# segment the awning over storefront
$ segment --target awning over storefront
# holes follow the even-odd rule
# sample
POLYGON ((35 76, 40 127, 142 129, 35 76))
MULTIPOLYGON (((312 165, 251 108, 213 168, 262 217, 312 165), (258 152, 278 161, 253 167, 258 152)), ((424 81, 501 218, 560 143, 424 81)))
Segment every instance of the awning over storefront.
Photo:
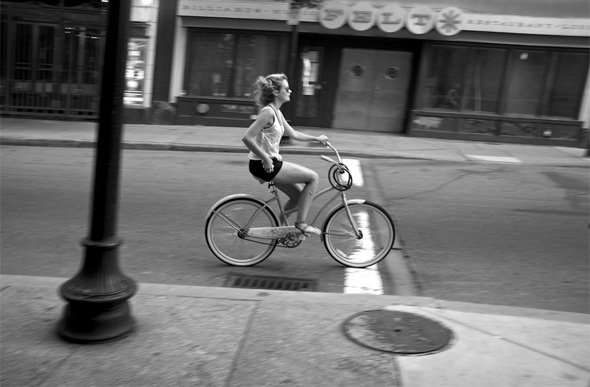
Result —
POLYGON ((422 35, 435 28, 441 35, 451 36, 466 31, 517 34, 590 37, 590 2, 586 0, 508 0, 402 0, 398 1, 380 0, 327 0, 314 2, 315 7, 306 7, 295 11, 290 8, 291 0, 233 0, 221 2, 210 0, 178 0, 178 15, 182 17, 286 21, 290 24, 309 23, 319 23, 327 29, 338 29, 346 25, 357 31, 365 31, 375 27, 387 33, 394 33, 404 28, 416 35, 422 35))
MULTIPOLYGON (((480 13, 502 15, 509 15, 539 17, 572 18, 590 18, 590 2, 586 0, 364 0, 376 7, 381 7, 388 4, 396 4, 406 8, 410 8, 421 5, 430 6, 434 11, 449 7, 457 7, 468 13, 480 13)), ((203 10, 222 12, 231 10, 235 8, 239 8, 255 17, 261 15, 260 8, 272 5, 278 8, 283 8, 291 3, 291 0, 234 0, 221 2, 208 0, 179 0, 179 9, 201 5, 203 10)), ((343 5, 352 6, 362 1, 354 0, 339 0, 343 5)), ((322 0, 313 2, 319 8, 330 0, 322 0)))

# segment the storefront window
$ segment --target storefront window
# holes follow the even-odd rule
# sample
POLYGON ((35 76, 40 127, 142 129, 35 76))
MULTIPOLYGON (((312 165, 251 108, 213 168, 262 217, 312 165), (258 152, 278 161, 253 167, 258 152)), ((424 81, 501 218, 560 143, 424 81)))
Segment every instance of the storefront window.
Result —
POLYGON ((320 68, 324 54, 323 47, 305 47, 302 51, 300 55, 301 78, 298 90, 297 116, 301 117, 317 117, 321 87, 320 78, 320 68))
POLYGON ((492 112, 496 111, 499 97, 500 84, 497 80, 501 78, 505 52, 500 49, 438 46, 434 47, 428 79, 427 98, 426 103, 427 107, 444 109, 492 112))
POLYGON ((126 67, 125 75, 126 81, 126 85, 124 93, 124 103, 132 105, 142 105, 144 101, 144 87, 146 64, 146 57, 148 40, 144 38, 133 38, 133 37, 128 40, 128 45, 126 67))
POLYGON ((533 115, 539 114, 540 103, 549 61, 549 53, 543 52, 517 50, 512 53, 512 70, 508 78, 505 108, 506 113, 533 115))
POLYGON ((578 109, 578 104, 580 100, 580 96, 584 82, 584 76, 588 67, 588 56, 580 53, 557 53, 555 75, 546 112, 543 113, 551 116, 577 119, 578 109))
POLYGON ((53 68, 55 61, 54 55, 55 51, 55 27, 48 25, 39 25, 38 54, 38 64, 39 68, 38 73, 38 79, 50 82, 53 80, 53 68))
POLYGON ((427 75, 427 83, 422 104, 426 108, 440 109, 467 112, 486 112, 502 114, 541 116, 577 119, 589 57, 586 53, 517 49, 511 49, 434 45, 431 50, 432 54, 427 75))
POLYGON ((246 98, 250 97, 253 83, 258 75, 263 75, 277 71, 277 65, 279 45, 278 37, 274 36, 240 34, 206 33, 195 31, 189 34, 188 53, 187 52, 186 91, 187 95, 215 97, 231 97, 246 98))

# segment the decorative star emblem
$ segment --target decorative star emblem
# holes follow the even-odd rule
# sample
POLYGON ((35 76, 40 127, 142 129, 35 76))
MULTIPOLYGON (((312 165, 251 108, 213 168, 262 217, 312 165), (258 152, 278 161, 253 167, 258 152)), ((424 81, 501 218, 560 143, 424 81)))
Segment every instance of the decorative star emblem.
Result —
POLYGON ((442 13, 441 14, 438 20, 439 24, 439 29, 444 31, 446 34, 450 35, 454 33, 459 31, 458 25, 461 24, 461 19, 460 21, 461 14, 456 12, 453 8, 447 11, 442 13))

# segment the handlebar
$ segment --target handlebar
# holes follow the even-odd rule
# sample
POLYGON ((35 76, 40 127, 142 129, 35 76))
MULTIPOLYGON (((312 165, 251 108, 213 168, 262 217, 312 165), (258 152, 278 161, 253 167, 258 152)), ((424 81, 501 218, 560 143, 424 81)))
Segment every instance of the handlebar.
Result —
POLYGON ((344 191, 349 189, 352 185, 352 177, 348 168, 343 162, 339 153, 336 148, 332 146, 329 142, 326 142, 326 146, 332 150, 336 155, 338 162, 329 157, 324 155, 321 156, 322 159, 333 164, 330 170, 328 175, 330 183, 335 190, 344 191))
POLYGON ((341 164, 343 163, 339 153, 337 149, 328 142, 326 143, 326 147, 330 148, 336 155, 336 156, 338 160, 337 162, 335 161, 331 158, 327 156, 323 155, 320 157, 324 160, 334 164, 341 164))

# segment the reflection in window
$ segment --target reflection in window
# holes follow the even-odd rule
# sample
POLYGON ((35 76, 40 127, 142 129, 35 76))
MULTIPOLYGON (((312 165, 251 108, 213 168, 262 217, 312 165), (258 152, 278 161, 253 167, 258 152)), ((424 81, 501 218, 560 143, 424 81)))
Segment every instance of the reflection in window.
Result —
POLYGON ((499 95, 500 78, 504 59, 504 50, 492 49, 436 46, 433 51, 433 61, 428 73, 427 107, 457 110, 481 111, 492 112, 496 111, 499 95))
POLYGON ((581 87, 583 87, 584 75, 588 67, 588 56, 580 53, 557 53, 555 72, 555 76, 548 103, 546 114, 550 116, 573 118, 577 119, 577 107, 580 99, 581 87))
POLYGON ((587 53, 516 49, 484 48, 478 47, 435 45, 432 49, 432 57, 427 75, 427 83, 422 107, 469 112, 477 112, 506 113, 522 115, 544 116, 576 119, 581 101, 589 57, 587 53), (500 102, 501 94, 505 96, 500 102))
POLYGON ((37 77, 39 80, 52 81, 53 79, 53 68, 55 61, 54 53, 55 51, 55 27, 48 25, 39 25, 38 52, 38 64, 39 68, 37 77))
POLYGON ((32 53, 33 41, 33 24, 20 24, 16 25, 15 59, 14 79, 18 80, 31 80, 32 78, 33 57, 32 53))
POLYGON ((193 95, 213 97, 235 97, 248 98, 251 94, 252 85, 257 76, 277 72, 277 65, 279 45, 278 37, 274 36, 239 34, 205 33, 195 31, 189 34, 185 91, 189 95, 193 95))
POLYGON ((546 52, 533 52, 517 50, 512 53, 513 67, 507 85, 506 112, 511 113, 533 115, 538 114, 539 104, 543 87, 549 59, 549 54, 546 52))
POLYGON ((300 58, 301 74, 297 107, 297 115, 301 117, 317 117, 318 113, 320 84, 319 82, 320 76, 320 66, 323 55, 323 49, 319 47, 305 47, 302 51, 300 58))

